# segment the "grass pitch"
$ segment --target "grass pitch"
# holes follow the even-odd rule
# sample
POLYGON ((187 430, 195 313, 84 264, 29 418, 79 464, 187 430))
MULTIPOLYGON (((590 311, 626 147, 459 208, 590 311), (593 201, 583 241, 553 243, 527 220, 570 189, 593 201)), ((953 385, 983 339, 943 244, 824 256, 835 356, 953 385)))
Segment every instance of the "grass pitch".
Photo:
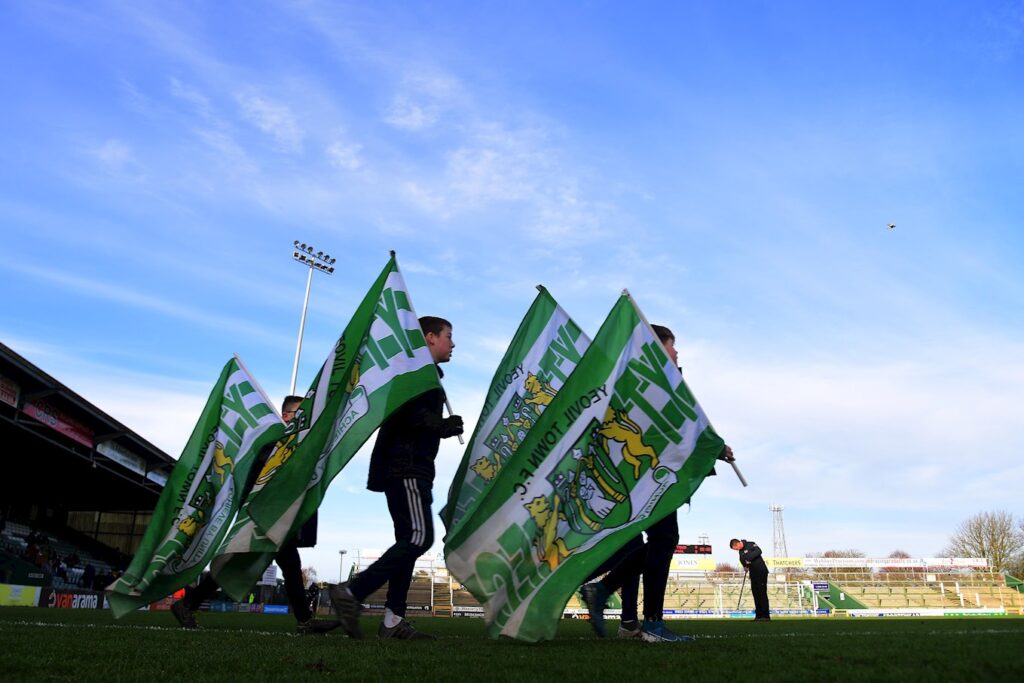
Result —
MULTIPOLYGON (((417 627, 440 637, 436 642, 378 642, 374 637, 378 619, 364 617, 365 641, 352 641, 338 631, 322 636, 295 636, 293 618, 286 615, 200 613, 202 631, 189 632, 179 629, 170 613, 136 613, 116 622, 108 611, 0 607, 0 681, 92 680, 203 681, 304 680, 488 680, 525 682, 554 680, 789 681, 1024 681, 1024 618, 855 619, 851 618, 777 619, 769 623, 728 620, 669 621, 674 631, 697 635, 695 643, 657 644, 596 638, 586 621, 562 621, 557 639, 537 645, 486 638, 481 620, 430 618, 416 619, 417 627)), ((612 635, 618 622, 610 621, 612 635)))

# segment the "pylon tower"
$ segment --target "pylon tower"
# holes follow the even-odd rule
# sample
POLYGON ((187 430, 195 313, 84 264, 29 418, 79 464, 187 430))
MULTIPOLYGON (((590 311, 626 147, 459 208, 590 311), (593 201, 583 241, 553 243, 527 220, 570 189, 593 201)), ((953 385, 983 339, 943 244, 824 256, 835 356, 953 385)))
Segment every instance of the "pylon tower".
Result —
POLYGON ((784 558, 789 556, 786 541, 784 528, 783 515, 784 506, 779 504, 772 504, 768 507, 773 516, 773 553, 775 558, 784 558))

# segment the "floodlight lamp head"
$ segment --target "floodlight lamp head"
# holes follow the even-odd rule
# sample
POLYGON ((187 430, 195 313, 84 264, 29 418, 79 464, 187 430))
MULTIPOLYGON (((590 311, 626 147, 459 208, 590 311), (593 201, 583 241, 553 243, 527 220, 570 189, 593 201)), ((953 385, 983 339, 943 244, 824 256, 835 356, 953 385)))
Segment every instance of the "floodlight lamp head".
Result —
POLYGON ((296 250, 294 253, 293 251, 293 258, 297 259, 299 258, 299 254, 296 250))
POLYGON ((306 250, 306 246, 308 246, 304 243, 303 242, 300 246, 300 249, 304 251, 306 250))
POLYGON ((293 243, 294 246, 297 247, 299 246, 300 242, 297 240, 296 239, 293 243))
POLYGON ((331 258, 330 261, 331 264, 333 265, 336 261, 336 259, 335 258, 331 258))
POLYGON ((317 257, 320 258, 324 257, 323 256, 323 252, 322 251, 318 251, 317 253, 317 257))
POLYGON ((334 267, 330 267, 326 270, 329 274, 333 274, 334 270, 335 270, 334 267))

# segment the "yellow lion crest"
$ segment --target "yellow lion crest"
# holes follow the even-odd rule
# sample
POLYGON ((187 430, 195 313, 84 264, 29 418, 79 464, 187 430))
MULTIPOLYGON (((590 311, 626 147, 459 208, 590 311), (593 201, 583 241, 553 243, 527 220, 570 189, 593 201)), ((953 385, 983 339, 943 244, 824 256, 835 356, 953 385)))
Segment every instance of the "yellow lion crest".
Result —
POLYGON ((491 461, 486 457, 482 457, 473 463, 471 470, 486 481, 491 481, 496 475, 501 467, 498 464, 491 461))
POLYGON ((634 477, 639 479, 641 463, 640 457, 648 457, 651 469, 657 467, 659 461, 656 452, 649 446, 643 443, 641 430, 639 426, 629 418, 628 413, 609 408, 597 433, 602 437, 604 450, 608 452, 608 441, 613 441, 622 444, 622 458, 633 467, 634 477))
POLYGON ((213 470, 220 478, 220 484, 223 485, 227 476, 227 470, 234 474, 233 461, 224 451, 223 443, 215 442, 213 470))
POLYGON ((531 372, 528 372, 527 378, 524 382, 524 387, 530 395, 524 399, 524 403, 534 406, 535 411, 540 414, 545 407, 550 404, 556 393, 557 393, 549 383, 544 382, 531 372))
POLYGON ((203 510, 197 510, 192 514, 185 518, 179 523, 178 528, 184 534, 191 539, 203 525, 205 520, 205 514, 203 510))
POLYGON ((557 536, 557 527, 559 519, 565 519, 564 515, 555 512, 559 505, 559 494, 554 494, 552 504, 543 496, 537 496, 524 506, 537 526, 538 533, 534 540, 539 560, 547 563, 550 569, 554 570, 562 560, 570 555, 570 551, 566 546, 563 539, 557 536))
POLYGON ((297 434, 293 433, 284 440, 276 443, 273 451, 266 461, 255 482, 255 485, 264 485, 271 479, 278 469, 288 461, 294 452, 297 445, 297 434))

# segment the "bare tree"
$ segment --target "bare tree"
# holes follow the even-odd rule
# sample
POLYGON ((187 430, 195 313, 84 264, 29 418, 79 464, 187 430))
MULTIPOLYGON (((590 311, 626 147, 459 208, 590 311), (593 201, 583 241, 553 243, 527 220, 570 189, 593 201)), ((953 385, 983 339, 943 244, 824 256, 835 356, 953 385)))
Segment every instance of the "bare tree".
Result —
MULTIPOLYGON (((880 571, 884 573, 900 573, 912 575, 915 574, 914 570, 902 565, 884 566, 880 571)), ((902 549, 898 549, 891 552, 887 557, 894 559, 906 559, 911 558, 911 555, 902 549)))
POLYGON ((302 568, 301 572, 303 581, 303 585, 307 587, 317 582, 318 577, 316 569, 311 566, 302 568))
POLYGON ((735 566, 727 562, 720 562, 716 564, 714 572, 719 574, 726 573, 735 573, 739 571, 735 566))
MULTIPOLYGON (((837 568, 819 567, 814 570, 816 575, 832 578, 845 577, 861 580, 865 579, 868 574, 864 569, 845 568, 837 568)), ((820 558, 862 558, 866 555, 861 551, 854 549, 830 549, 820 554, 820 558)))
POLYGON ((1004 571, 1024 549, 1024 522, 1017 522, 1011 513, 1003 511, 977 513, 963 522, 957 528, 943 552, 947 557, 986 557, 995 571, 1004 571))
MULTIPOLYGON (((1020 579, 1024 576, 1024 548, 1015 555, 1008 564, 1006 571, 1015 578, 1020 579)), ((1019 519, 1018 528, 1019 533, 1024 537, 1024 517, 1019 519)))

